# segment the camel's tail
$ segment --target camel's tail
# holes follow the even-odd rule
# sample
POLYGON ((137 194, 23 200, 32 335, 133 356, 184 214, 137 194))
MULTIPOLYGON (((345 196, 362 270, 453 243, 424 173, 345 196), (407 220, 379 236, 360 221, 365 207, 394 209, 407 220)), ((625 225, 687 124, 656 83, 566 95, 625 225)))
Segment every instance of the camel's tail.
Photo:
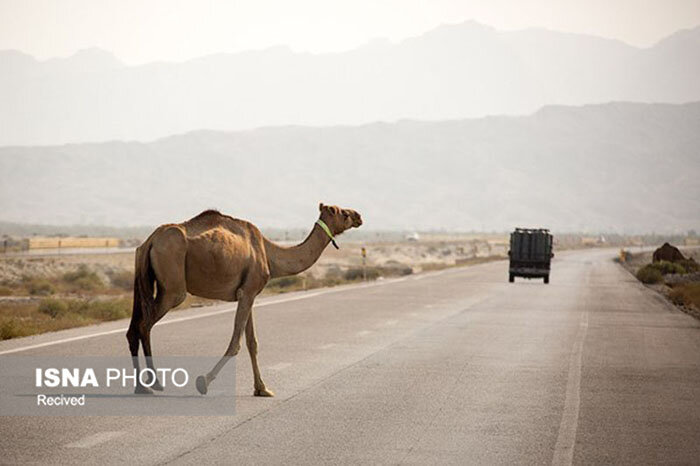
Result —
POLYGON ((133 307, 131 325, 138 325, 143 318, 150 322, 153 318, 155 306, 154 291, 155 274, 151 265, 150 254, 153 234, 136 250, 135 261, 133 307))

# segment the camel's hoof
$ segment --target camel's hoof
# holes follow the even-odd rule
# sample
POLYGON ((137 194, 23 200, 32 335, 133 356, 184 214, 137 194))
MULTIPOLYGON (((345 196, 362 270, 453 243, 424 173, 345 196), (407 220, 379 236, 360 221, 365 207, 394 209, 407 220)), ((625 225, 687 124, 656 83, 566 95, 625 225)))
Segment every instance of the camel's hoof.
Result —
POLYGON ((149 388, 139 384, 135 387, 134 393, 140 395, 153 395, 153 391, 149 388))
POLYGON ((254 394, 254 396, 263 397, 273 397, 275 396, 274 392, 266 388, 262 388, 264 389, 255 389, 254 394))
POLYGON ((204 376, 198 376, 196 380, 196 387, 200 394, 204 395, 207 393, 208 389, 206 379, 204 376))
POLYGON ((163 391, 164 389, 163 387, 157 379, 152 386, 150 388, 153 390, 159 391, 163 391))
POLYGON ((149 372, 147 374, 147 379, 145 383, 147 387, 157 391, 162 391, 164 390, 158 379, 155 375, 155 370, 153 369, 153 373, 149 372))
POLYGON ((150 374, 148 374, 147 386, 153 390, 159 391, 163 391, 163 388, 158 379, 154 375, 150 374))

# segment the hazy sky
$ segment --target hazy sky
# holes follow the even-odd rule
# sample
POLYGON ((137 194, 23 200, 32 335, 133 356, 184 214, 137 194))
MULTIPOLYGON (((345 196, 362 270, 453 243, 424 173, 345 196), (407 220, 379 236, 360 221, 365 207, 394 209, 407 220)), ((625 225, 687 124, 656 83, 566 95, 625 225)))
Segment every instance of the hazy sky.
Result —
POLYGON ((584 33, 619 39, 637 46, 648 46, 676 30, 700 25, 700 0, 491 0, 469 1, 445 0, 358 0, 341 1, 321 0, 230 0, 0 0, 0 49, 18 49, 42 59, 70 55, 82 48, 99 47, 111 51, 128 64, 135 64, 157 60, 178 61, 213 53, 237 51, 283 44, 297 51, 324 52, 353 48, 375 38, 384 37, 395 40, 417 35, 442 23, 453 23, 471 19, 502 29, 541 27, 562 31, 584 33))

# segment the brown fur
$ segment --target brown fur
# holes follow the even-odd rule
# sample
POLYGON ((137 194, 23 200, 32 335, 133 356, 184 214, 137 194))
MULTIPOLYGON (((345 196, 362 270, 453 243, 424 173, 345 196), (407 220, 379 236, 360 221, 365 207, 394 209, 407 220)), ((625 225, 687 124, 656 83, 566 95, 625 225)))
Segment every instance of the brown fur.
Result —
MULTIPOLYGON (((228 359, 240 351, 242 334, 244 330, 254 372, 254 394, 260 396, 273 396, 272 392, 266 388, 261 378, 257 362, 257 343, 252 313, 253 301, 271 278, 300 273, 314 264, 331 240, 316 223, 303 243, 292 247, 281 247, 266 239, 254 224, 219 213, 214 210, 207 210, 181 224, 168 224, 158 227, 136 251, 133 313, 127 337, 135 368, 139 369, 138 354, 139 341, 143 348, 148 367, 153 368, 150 340, 150 330, 170 309, 182 303, 188 293, 207 298, 238 302, 233 334, 229 346, 220 362, 204 377, 197 381, 200 392, 206 393, 207 388, 228 359)), ((353 210, 319 204, 320 217, 335 235, 362 224, 361 216, 353 210)), ((137 393, 150 393, 146 387, 137 386, 137 393)), ((162 389, 156 380, 154 389, 162 389)))

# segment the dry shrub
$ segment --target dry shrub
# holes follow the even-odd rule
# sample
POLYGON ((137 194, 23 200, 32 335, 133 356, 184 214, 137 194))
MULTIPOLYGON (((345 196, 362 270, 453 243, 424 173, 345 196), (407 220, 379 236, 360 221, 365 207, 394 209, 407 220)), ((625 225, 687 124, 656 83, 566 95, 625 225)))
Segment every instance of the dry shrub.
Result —
POLYGON ((697 272, 700 268, 699 264, 694 260, 692 259, 686 259, 677 263, 684 268, 687 274, 688 273, 692 273, 697 272))
POLYGON ((0 340, 15 338, 29 335, 35 332, 25 326, 17 319, 13 318, 9 318, 2 321, 0 321, 0 340))
POLYGON ((57 318, 64 315, 69 312, 69 308, 68 303, 64 300, 53 298, 48 298, 41 301, 38 308, 39 312, 47 315, 53 318, 57 318))
POLYGON ((30 302, 15 303, 11 302, 0 303, 0 339, 6 339, 88 325, 104 321, 124 318, 130 316, 131 304, 131 299, 92 300, 68 299, 57 299, 52 297, 43 299, 40 303, 30 302))
POLYGON ((698 265, 693 261, 684 261, 686 267, 680 263, 675 263, 667 261, 659 261, 646 265, 637 271, 636 277, 643 283, 650 284, 659 283, 663 281, 663 276, 669 274, 685 274, 694 270, 692 269, 698 265), (687 266, 690 269, 686 269, 687 266))
POLYGON ((30 295, 41 296, 47 296, 55 293, 56 290, 53 284, 49 281, 47 279, 35 277, 24 277, 23 281, 26 288, 30 295))
POLYGON ((375 280, 379 278, 382 274, 379 268, 375 267, 371 267, 367 266, 363 272, 363 267, 354 267, 350 268, 343 273, 343 278, 348 281, 352 281, 361 280, 366 276, 366 280, 375 280))
POLYGON ((131 301, 128 299, 114 299, 116 300, 83 301, 76 313, 89 318, 95 319, 99 321, 107 321, 116 320, 128 317, 131 315, 131 301))
POLYGON ((663 281, 663 276, 660 270, 650 265, 646 265, 639 270, 636 275, 638 279, 643 283, 648 284, 652 284, 659 283, 663 281))
POLYGON ((125 271, 114 272, 109 276, 112 286, 123 289, 127 291, 132 291, 134 282, 134 272, 123 270, 125 271))
POLYGON ((658 261, 649 265, 649 266, 657 269, 662 275, 671 274, 685 274, 686 272, 685 268, 680 264, 667 261, 658 261))
POLYGON ((62 318, 70 318, 80 320, 109 321, 129 317, 131 313, 131 302, 127 299, 97 300, 60 299, 49 298, 43 300, 39 305, 38 311, 45 314, 55 319, 62 318))
POLYGON ((273 279, 268 282, 267 287, 274 289, 287 289, 289 288, 303 286, 303 277, 299 275, 292 275, 294 276, 289 276, 277 278, 273 279))
POLYGON ((700 283, 696 282, 680 284, 675 286, 670 293, 670 298, 675 304, 687 306, 694 305, 700 309, 700 283))
POLYGON ((90 271, 85 264, 81 264, 76 271, 65 273, 62 277, 64 281, 72 286, 76 291, 93 291, 104 287, 104 284, 98 275, 94 271, 90 271))

